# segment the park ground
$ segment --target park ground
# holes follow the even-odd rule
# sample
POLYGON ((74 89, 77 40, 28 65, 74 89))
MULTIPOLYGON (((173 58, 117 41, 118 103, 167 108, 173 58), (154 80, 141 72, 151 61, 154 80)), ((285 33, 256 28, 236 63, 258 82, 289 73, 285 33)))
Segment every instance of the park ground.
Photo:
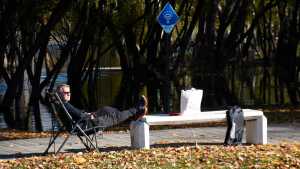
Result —
POLYGON ((0 145, 0 168, 102 168, 300 168, 300 123, 277 123, 268 125, 268 144, 264 145, 252 145, 244 144, 241 146, 222 146, 226 126, 193 126, 192 128, 182 127, 173 129, 153 130, 151 133, 151 149, 147 150, 144 149, 138 150, 130 148, 130 137, 128 131, 108 131, 104 133, 104 137, 100 139, 101 144, 100 153, 93 151, 88 153, 78 141, 77 137, 72 137, 62 152, 57 155, 51 154, 44 156, 41 154, 46 147, 49 140, 49 132, 27 132, 3 130, 0 135, 1 140, 0 145))

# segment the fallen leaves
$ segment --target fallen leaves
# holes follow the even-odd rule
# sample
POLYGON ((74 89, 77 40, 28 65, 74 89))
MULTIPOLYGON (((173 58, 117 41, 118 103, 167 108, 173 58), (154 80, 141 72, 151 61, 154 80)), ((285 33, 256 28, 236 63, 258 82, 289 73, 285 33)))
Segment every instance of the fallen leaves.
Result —
MULTIPOLYGON (((49 137, 54 134, 50 131, 41 132, 25 131, 23 131, 13 129, 0 129, 0 141, 7 140, 23 139, 36 138, 40 138, 49 137)), ((114 133, 112 132, 124 133, 125 131, 106 131, 103 133, 114 133)), ((65 137, 67 136, 67 132, 61 132, 60 134, 65 137)), ((129 133, 128 132, 128 131, 125 132, 129 133)))
POLYGON ((62 153, 56 156, 52 155, 41 157, 35 157, 12 160, 0 160, 0 166, 3 168, 148 168, 219 168, 296 168, 300 168, 300 143, 281 143, 283 144, 271 145, 251 145, 247 146, 225 147, 221 145, 207 145, 175 147, 159 148, 153 148, 149 150, 129 150, 105 152, 98 153, 96 152, 71 154, 73 153, 62 153))
POLYGON ((21 139, 32 138, 36 138, 49 137, 51 136, 51 132, 37 132, 25 131, 21 131, 10 129, 0 129, 0 141, 5 140, 21 139))
POLYGON ((83 157, 74 157, 74 159, 72 160, 74 160, 76 164, 82 164, 86 162, 87 160, 83 157))

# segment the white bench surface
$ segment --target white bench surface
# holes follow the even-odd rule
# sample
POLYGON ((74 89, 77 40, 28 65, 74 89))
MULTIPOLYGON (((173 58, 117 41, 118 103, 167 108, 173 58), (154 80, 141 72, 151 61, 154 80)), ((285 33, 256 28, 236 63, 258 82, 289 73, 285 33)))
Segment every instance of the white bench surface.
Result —
MULTIPOLYGON (((143 121, 144 121, 150 125, 172 125, 187 124, 198 123, 213 122, 217 122, 226 121, 226 111, 228 110, 221 110, 219 111, 210 111, 202 112, 191 114, 184 115, 172 116, 167 114, 163 114, 147 115, 143 117, 143 121)), ((263 112, 258 110, 248 109, 243 109, 244 115, 245 120, 253 120, 257 119, 257 117, 263 116, 263 112)))

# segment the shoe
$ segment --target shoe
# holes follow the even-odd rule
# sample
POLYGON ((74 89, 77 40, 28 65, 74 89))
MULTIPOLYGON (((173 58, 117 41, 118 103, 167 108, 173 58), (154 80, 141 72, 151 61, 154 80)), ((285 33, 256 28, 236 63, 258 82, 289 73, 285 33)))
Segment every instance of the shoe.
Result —
POLYGON ((140 119, 147 114, 148 114, 148 101, 146 97, 147 96, 141 95, 138 102, 137 107, 137 119, 140 119))

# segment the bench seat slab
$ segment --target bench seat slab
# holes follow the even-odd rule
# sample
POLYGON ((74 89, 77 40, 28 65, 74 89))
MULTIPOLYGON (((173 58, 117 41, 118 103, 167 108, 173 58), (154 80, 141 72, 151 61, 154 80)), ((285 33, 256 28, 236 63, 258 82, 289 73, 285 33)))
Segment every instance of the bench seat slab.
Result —
MULTIPOLYGON (((186 115, 176 116, 171 116, 164 114, 149 115, 145 116, 142 120, 136 121, 131 122, 130 126, 131 146, 134 148, 146 148, 146 149, 150 148, 150 125, 170 125, 191 124, 211 122, 226 122, 226 110, 222 110, 220 111, 216 111, 200 112, 197 114, 186 115)), ((249 109, 243 109, 246 122, 246 142, 253 144, 267 144, 267 120, 261 111, 249 109)))

